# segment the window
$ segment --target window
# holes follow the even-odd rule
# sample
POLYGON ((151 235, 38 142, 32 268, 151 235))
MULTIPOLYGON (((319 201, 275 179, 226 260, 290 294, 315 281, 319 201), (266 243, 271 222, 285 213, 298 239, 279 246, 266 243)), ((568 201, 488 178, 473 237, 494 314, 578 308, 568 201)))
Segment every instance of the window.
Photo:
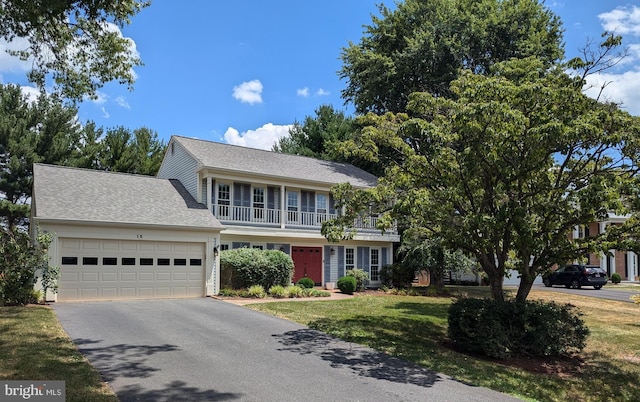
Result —
POLYGON ((113 257, 103 257, 102 264, 105 265, 117 265, 117 258, 113 257))
POLYGON ((98 265, 98 258, 96 257, 83 257, 82 261, 83 265, 98 265))
POLYGON ((374 248, 370 249, 370 277, 371 281, 379 281, 379 273, 380 263, 379 256, 380 250, 378 249, 374 248))
POLYGON ((288 222, 298 222, 298 193, 294 191, 287 191, 287 200, 288 222))
POLYGON ((228 250, 230 249, 230 245, 225 243, 221 244, 220 243, 220 247, 219 250, 222 251, 228 250))
POLYGON ((221 218, 229 218, 230 192, 230 187, 228 184, 220 183, 218 185, 217 205, 218 203, 217 212, 217 216, 221 218))
POLYGON ((174 261, 174 266, 186 266, 186 259, 182 258, 175 258, 174 261))
POLYGON ((61 265, 77 265, 78 263, 78 257, 62 257, 61 265))
POLYGON ((345 248, 345 269, 347 270, 351 270, 355 268, 355 249, 353 248, 345 248))
POLYGON ((264 188, 258 187, 253 187, 253 209, 254 219, 258 221, 264 221, 265 194, 264 188))
POLYGON ((140 258, 140 265, 143 266, 149 266, 153 265, 153 258, 140 258))
POLYGON ((316 219, 316 223, 319 224, 328 219, 327 214, 327 198, 326 194, 316 194, 316 213, 317 211, 316 219))
POLYGON ((123 258, 121 259, 122 265, 135 265, 135 258, 123 258))
POLYGON ((202 260, 200 259, 190 259, 189 261, 189 265, 194 266, 201 266, 202 264, 202 260))
POLYGON ((170 265, 170 259, 168 258, 158 258, 157 261, 157 265, 160 266, 166 266, 170 265))
POLYGON ((253 244, 252 247, 253 249, 257 249, 264 250, 264 245, 258 244, 253 244))

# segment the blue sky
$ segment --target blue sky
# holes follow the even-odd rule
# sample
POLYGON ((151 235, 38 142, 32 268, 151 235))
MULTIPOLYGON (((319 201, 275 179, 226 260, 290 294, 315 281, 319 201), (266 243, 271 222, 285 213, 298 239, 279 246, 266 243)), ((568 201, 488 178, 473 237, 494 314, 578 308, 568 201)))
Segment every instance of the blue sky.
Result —
MULTIPOLYGON (((194 0, 179 2, 168 0, 153 0, 152 4, 133 19, 132 24, 121 31, 123 35, 132 39, 145 65, 136 69, 137 81, 132 92, 113 82, 100 90, 98 101, 85 101, 80 105, 79 118, 81 122, 92 120, 102 127, 124 126, 133 129, 144 126, 154 129, 165 142, 174 134, 265 149, 270 149, 276 139, 287 134, 289 125, 312 115, 321 104, 329 104, 350 114, 353 109, 344 103, 339 94, 346 84, 336 74, 341 67, 340 52, 350 41, 358 43, 363 36, 363 26, 370 23, 372 14, 377 15, 377 1, 361 0, 311 2, 296 0, 237 0, 229 2, 194 0)), ((564 22, 567 58, 575 56, 588 39, 598 40, 604 29, 614 29, 622 35, 630 56, 600 79, 608 82, 606 97, 619 102, 634 115, 640 114, 640 1, 565 0, 545 2, 564 22)), ((0 82, 28 85, 24 78, 24 67, 0 54, 0 82)))

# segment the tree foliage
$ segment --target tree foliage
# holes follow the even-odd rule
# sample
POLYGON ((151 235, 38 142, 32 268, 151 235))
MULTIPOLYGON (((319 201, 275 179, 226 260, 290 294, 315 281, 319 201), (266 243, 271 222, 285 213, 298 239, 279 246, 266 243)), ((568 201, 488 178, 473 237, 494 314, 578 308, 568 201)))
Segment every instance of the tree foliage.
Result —
POLYGON ((84 96, 95 97, 96 91, 106 82, 116 80, 131 87, 136 79, 132 68, 142 64, 130 39, 123 37, 118 28, 129 24, 132 17, 148 5, 150 1, 128 0, 42 0, 38 1, 4 0, 0 4, 0 37, 11 44, 9 53, 31 63, 32 68, 27 77, 44 92, 48 75, 52 78, 55 92, 68 99, 79 100, 84 96))
POLYGON ((561 66, 549 69, 546 61, 532 57, 495 64, 490 75, 480 75, 467 71, 451 84, 449 99, 422 92, 411 95, 407 113, 389 113, 379 116, 372 113, 362 117, 365 128, 359 137, 344 146, 362 157, 376 160, 380 146, 394 150, 398 163, 389 167, 377 188, 365 191, 355 191, 344 186, 333 192, 339 204, 347 206, 344 216, 322 228, 325 234, 336 238, 357 213, 376 207, 383 214, 378 222, 381 227, 391 224, 393 217, 401 217, 411 226, 438 235, 448 249, 460 249, 476 259, 488 276, 493 296, 496 300, 503 300, 502 284, 509 262, 514 263, 522 278, 516 299, 525 300, 537 275, 554 264, 574 260, 601 247, 607 235, 601 234, 579 241, 570 241, 569 236, 574 227, 605 219, 610 211, 625 213, 635 198, 630 180, 634 179, 640 129, 639 119, 621 111, 615 104, 600 103, 582 94, 583 80, 566 74, 561 66))
POLYGON ((77 112, 74 107, 65 106, 54 98, 43 94, 35 101, 30 104, 17 85, 0 85, 0 215, 4 224, 11 226, 23 224, 28 215, 32 183, 33 163, 42 163, 66 165, 73 165, 81 129, 76 117, 77 112))
POLYGON ((166 148, 164 142, 158 139, 156 132, 144 127, 132 131, 121 127, 107 130, 103 138, 104 129, 96 128, 95 124, 90 122, 83 126, 77 120, 77 109, 60 101, 57 97, 43 94, 31 103, 22 93, 18 85, 0 85, 0 223, 9 226, 24 226, 27 222, 33 182, 33 163, 41 163, 151 175, 156 175, 166 148))
POLYGON ((343 161, 342 157, 331 148, 335 143, 346 140, 351 138, 353 134, 353 118, 345 116, 344 112, 335 110, 332 105, 321 105, 321 106, 315 110, 316 117, 306 116, 303 123, 295 122, 293 126, 289 131, 289 136, 281 138, 273 147, 272 151, 283 153, 312 157, 327 160, 343 161))
POLYGON ((0 305, 21 305, 38 302, 34 289, 38 275, 43 275, 46 287, 57 292, 57 284, 56 269, 49 266, 49 256, 45 252, 51 241, 51 236, 43 233, 38 233, 36 242, 32 242, 28 234, 17 227, 8 228, 0 227, 0 305))
POLYGON ((396 9, 392 10, 384 5, 379 6, 380 17, 372 16, 372 25, 366 26, 365 35, 358 44, 351 43, 343 51, 341 57, 344 64, 339 75, 348 82, 341 96, 348 102, 352 102, 359 114, 367 113, 404 112, 411 92, 427 92, 437 96, 450 96, 449 84, 464 70, 479 74, 487 74, 493 64, 515 58, 537 56, 546 67, 563 58, 561 21, 537 0, 407 0, 396 4, 396 9))

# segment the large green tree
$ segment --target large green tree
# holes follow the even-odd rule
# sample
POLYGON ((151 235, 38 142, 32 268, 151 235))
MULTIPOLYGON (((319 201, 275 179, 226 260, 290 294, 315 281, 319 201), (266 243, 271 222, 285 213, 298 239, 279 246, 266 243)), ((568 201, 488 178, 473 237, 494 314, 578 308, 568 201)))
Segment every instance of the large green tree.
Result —
POLYGON ((395 9, 379 6, 381 17, 372 16, 372 25, 366 26, 365 35, 358 44, 351 43, 342 51, 343 66, 339 75, 348 82, 342 94, 346 102, 352 102, 360 115, 370 111, 379 114, 387 112, 405 112, 410 94, 414 92, 428 92, 438 96, 450 96, 450 82, 458 77, 460 71, 465 70, 480 74, 487 73, 493 64, 513 58, 537 56, 546 67, 563 57, 561 21, 553 13, 537 0, 406 0, 397 3, 395 9))
POLYGON ((354 131, 354 118, 345 116, 345 112, 335 110, 332 105, 322 105, 315 110, 315 116, 306 116, 302 123, 295 122, 293 126, 289 131, 289 136, 281 138, 272 148, 273 151, 283 153, 306 156, 328 160, 341 160, 342 156, 336 153, 333 148, 334 144, 351 138, 354 131))
POLYGON ((97 164, 89 167, 105 170, 127 173, 147 175, 155 175, 158 171, 164 155, 165 145, 163 141, 159 140, 156 132, 146 127, 139 128, 132 131, 124 127, 117 127, 115 128, 106 130, 106 134, 101 141, 96 160, 97 164))
POLYGON ((637 144, 640 133, 639 119, 620 110, 615 104, 601 103, 582 94, 583 78, 567 76, 562 65, 550 69, 545 60, 531 57, 495 64, 489 76, 464 72, 449 88, 450 97, 446 98, 423 92, 411 94, 407 113, 369 114, 361 118, 367 126, 356 139, 344 144, 345 151, 376 161, 381 146, 395 151, 398 163, 388 167, 377 188, 366 191, 355 191, 345 184, 336 188, 333 193, 346 212, 340 219, 324 226, 323 231, 330 240, 348 237, 351 233, 343 231, 358 214, 376 207, 382 215, 380 226, 390 225, 395 217, 401 219, 411 227, 423 229, 440 237, 450 249, 459 249, 474 257, 488 276, 493 298, 503 300, 503 279, 509 266, 515 266, 521 279, 516 298, 525 301, 536 276, 554 264, 577 259, 602 247, 606 234, 598 234, 586 240, 571 241, 569 235, 576 226, 606 219, 609 212, 628 213, 627 204, 637 199, 631 181, 636 173, 637 144))
POLYGON ((24 224, 29 212, 32 183, 33 163, 42 163, 66 165, 73 165, 77 156, 77 147, 80 137, 81 127, 77 120, 76 108, 64 105, 54 97, 43 95, 31 103, 17 85, 0 85, 0 223, 11 226, 24 224))
POLYGON ((32 68, 27 77, 44 91, 47 84, 47 77, 51 77, 55 91, 67 99, 78 100, 85 96, 94 97, 97 89, 107 82, 116 80, 131 87, 136 79, 132 68, 142 64, 130 40, 122 36, 118 28, 129 24, 132 17, 149 4, 149 1, 131 0, 40 0, 36 1, 14 0, 2 0, 0 4, 0 37, 11 44, 9 53, 31 63, 32 68))

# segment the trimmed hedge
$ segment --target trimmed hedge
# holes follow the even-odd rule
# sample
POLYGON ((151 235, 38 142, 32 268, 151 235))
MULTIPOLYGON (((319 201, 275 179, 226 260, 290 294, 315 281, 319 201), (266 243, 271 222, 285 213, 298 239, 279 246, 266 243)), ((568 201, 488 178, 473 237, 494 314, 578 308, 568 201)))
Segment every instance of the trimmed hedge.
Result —
POLYGON ((294 266, 293 262, 290 256, 278 250, 264 250, 248 248, 238 248, 240 249, 227 250, 220 252, 221 276, 221 288, 228 287, 235 289, 248 288, 254 285, 260 285, 265 289, 269 289, 275 285, 288 286, 291 282, 294 266))
POLYGON ((356 290, 357 282, 356 278, 352 276, 344 276, 340 278, 339 278, 337 282, 337 286, 342 293, 351 294, 356 290))
POLYGON ((449 309, 448 320, 448 334, 451 341, 456 348, 465 352, 484 355, 494 358, 503 359, 515 356, 552 357, 566 356, 583 350, 589 331, 580 317, 580 313, 575 311, 575 306, 558 304, 553 302, 532 301, 518 302, 466 298, 457 300, 449 309))

